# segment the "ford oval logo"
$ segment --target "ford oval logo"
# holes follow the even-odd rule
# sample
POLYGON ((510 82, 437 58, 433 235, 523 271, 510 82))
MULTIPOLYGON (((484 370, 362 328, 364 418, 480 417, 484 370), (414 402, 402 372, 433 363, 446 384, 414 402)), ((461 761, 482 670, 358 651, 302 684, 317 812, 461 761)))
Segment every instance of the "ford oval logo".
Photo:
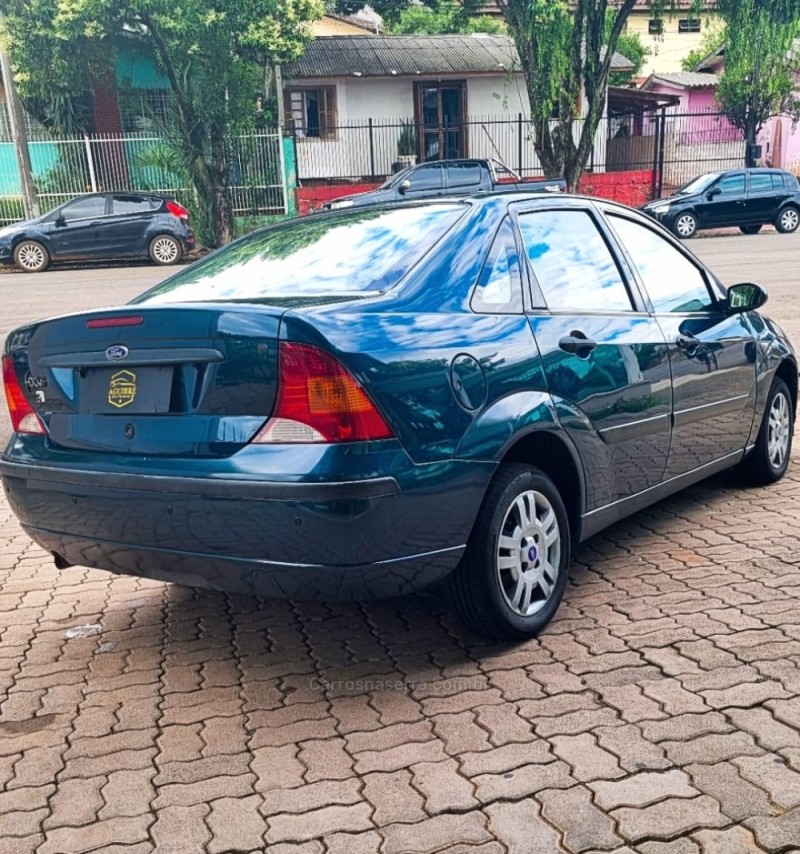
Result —
POLYGON ((118 361, 125 359, 128 356, 129 352, 128 348, 122 345, 116 345, 109 347, 106 351, 106 356, 109 360, 118 361))

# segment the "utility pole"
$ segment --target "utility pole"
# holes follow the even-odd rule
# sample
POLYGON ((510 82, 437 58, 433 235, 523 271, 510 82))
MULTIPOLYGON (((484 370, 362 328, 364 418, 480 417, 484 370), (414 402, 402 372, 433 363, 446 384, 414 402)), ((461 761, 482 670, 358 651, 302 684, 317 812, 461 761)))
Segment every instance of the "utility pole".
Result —
POLYGON ((37 194, 32 175, 32 171, 24 112, 18 96, 8 55, 0 43, 0 71, 4 88, 12 140, 15 150, 21 180, 23 200, 26 218, 31 218, 39 216, 39 207, 37 194))
POLYGON ((747 126, 745 160, 745 167, 750 168, 756 167, 756 162, 760 155, 759 147, 757 141, 756 121, 754 117, 758 106, 759 92, 761 77, 762 28, 759 26, 756 41, 754 63, 754 68, 751 81, 751 90, 749 104, 747 126))

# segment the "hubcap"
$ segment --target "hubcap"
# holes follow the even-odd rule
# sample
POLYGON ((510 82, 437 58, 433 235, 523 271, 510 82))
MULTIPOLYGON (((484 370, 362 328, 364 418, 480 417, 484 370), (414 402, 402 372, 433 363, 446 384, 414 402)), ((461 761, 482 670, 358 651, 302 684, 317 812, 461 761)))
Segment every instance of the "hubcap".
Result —
POLYGON ((793 210, 786 210, 782 216, 782 224, 785 229, 792 230, 796 228, 798 224, 798 213, 793 210))
POLYGON ((689 216, 683 216, 678 219, 676 227, 681 236, 690 236, 695 231, 695 224, 693 218, 689 216))
POLYGON ((780 391, 773 400, 768 417, 768 455, 773 468, 780 469, 784 463, 787 455, 790 438, 791 422, 789 402, 784 394, 780 391))
POLYGON ((518 615, 528 617, 538 612, 547 603, 555 588, 561 557, 560 531, 556 514, 549 500, 541 492, 527 491, 516 498, 507 511, 499 538, 496 565, 501 591, 509 607, 518 615))
POLYGON ((36 269, 44 263, 44 254, 41 248, 35 245, 26 245, 20 248, 18 255, 18 263, 23 267, 27 269, 36 269))
POLYGON ((171 263, 176 259, 178 252, 176 245, 172 240, 164 238, 156 241, 153 247, 153 253, 157 260, 164 263, 171 263))

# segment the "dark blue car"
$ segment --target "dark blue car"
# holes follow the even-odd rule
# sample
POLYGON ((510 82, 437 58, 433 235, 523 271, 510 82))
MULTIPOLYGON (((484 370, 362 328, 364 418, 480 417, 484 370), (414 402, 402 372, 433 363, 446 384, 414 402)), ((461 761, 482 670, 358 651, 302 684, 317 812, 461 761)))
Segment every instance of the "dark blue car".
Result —
POLYGON ((762 485, 780 479, 789 463, 798 387, 796 355, 779 328, 757 312, 767 295, 753 283, 723 289, 712 275, 660 225, 625 206, 583 198, 499 195, 320 214, 253 234, 197 262, 125 306, 33 323, 10 334, 2 367, 15 432, 0 461, 5 494, 26 530, 63 568, 77 564, 193 585, 311 599, 397 595, 446 579, 457 608, 471 629, 493 637, 522 638, 538 632, 554 615, 567 583, 571 545, 671 493, 731 466, 762 485))
POLYGON ((15 264, 23 272, 43 272, 51 262, 148 258, 156 264, 166 266, 178 263, 184 255, 195 247, 195 237, 189 221, 189 211, 176 201, 157 194, 128 192, 86 194, 70 201, 35 219, 17 223, 0 229, 0 264, 15 264))

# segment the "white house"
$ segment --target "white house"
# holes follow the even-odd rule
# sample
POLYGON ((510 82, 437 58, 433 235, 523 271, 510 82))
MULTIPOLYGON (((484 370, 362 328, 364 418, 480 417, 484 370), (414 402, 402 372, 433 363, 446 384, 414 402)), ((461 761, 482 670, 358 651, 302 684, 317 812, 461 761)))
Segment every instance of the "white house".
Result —
MULTIPOLYGON (((527 122, 529 104, 515 46, 508 36, 471 35, 322 37, 312 41, 301 58, 284 70, 284 117, 287 130, 296 140, 298 173, 301 180, 378 178, 390 174, 399 155, 415 155, 419 161, 458 157, 493 157, 528 174, 536 173, 539 165, 529 141, 527 122)), ((632 68, 628 60, 616 53, 611 64, 616 71, 632 68)), ((595 159, 602 162, 605 139, 598 139, 595 159)))

